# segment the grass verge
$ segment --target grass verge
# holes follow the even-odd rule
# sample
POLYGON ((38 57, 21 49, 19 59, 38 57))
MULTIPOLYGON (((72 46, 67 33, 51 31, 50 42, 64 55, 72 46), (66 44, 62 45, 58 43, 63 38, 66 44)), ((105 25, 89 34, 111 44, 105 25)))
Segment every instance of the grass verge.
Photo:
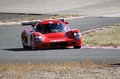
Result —
POLYGON ((116 47, 120 46, 120 25, 114 25, 116 26, 112 26, 110 27, 104 28, 101 30, 95 31, 97 32, 90 33, 84 36, 83 38, 83 42, 85 45, 96 46, 111 46, 116 47))
POLYGON ((113 68, 111 66, 103 64, 104 65, 99 65, 91 63, 93 62, 88 61, 82 63, 74 62, 57 63, 9 63, 11 62, 7 63, 1 63, 0 66, 0 79, 117 79, 117 77, 120 77, 120 69, 119 67, 113 68))

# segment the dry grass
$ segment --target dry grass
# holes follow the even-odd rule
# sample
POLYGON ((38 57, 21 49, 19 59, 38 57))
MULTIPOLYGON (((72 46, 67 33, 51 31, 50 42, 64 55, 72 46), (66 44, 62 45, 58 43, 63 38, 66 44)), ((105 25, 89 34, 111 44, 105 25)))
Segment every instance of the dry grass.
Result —
POLYGON ((60 14, 62 15, 54 14, 40 14, 36 15, 32 14, 34 15, 20 14, 11 14, 7 13, 9 14, 0 14, 0 21, 3 22, 12 22, 16 21, 14 22, 24 21, 28 20, 29 21, 36 20, 49 19, 53 19, 64 18, 73 17, 77 17, 81 15, 72 15, 60 14))
POLYGON ((105 28, 101 30, 97 31, 93 33, 91 33, 87 35, 86 34, 83 38, 84 45, 85 44, 93 46, 111 46, 116 47, 120 46, 120 25, 118 25, 114 26, 110 27, 112 28, 108 27, 110 28, 105 28))
POLYGON ((120 78, 120 69, 119 67, 115 67, 115 68, 108 65, 103 64, 103 65, 94 64, 91 62, 87 61, 82 63, 74 62, 57 63, 1 63, 0 66, 0 79, 115 79, 120 78))

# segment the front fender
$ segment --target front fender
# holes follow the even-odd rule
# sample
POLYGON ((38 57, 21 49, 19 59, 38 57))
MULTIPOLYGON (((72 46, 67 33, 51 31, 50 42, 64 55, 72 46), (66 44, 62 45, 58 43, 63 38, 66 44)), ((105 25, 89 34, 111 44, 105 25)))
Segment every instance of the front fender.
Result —
POLYGON ((81 31, 78 29, 73 29, 73 31, 72 29, 73 33, 79 33, 81 31))

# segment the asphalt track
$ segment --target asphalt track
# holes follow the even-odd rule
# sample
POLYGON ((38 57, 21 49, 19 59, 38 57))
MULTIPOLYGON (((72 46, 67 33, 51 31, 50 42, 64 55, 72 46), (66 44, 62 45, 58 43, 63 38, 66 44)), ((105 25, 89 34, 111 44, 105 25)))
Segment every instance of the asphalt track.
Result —
MULTIPOLYGON (((20 35, 21 31, 25 28, 28 28, 28 26, 22 27, 22 26, 18 24, 19 25, 0 25, 0 62, 63 62, 74 61, 83 62, 87 60, 91 61, 95 63, 106 63, 111 64, 116 63, 120 63, 120 49, 90 49, 86 48, 76 49, 71 48, 63 49, 56 49, 38 50, 23 50, 22 47, 20 35)), ((120 18, 115 17, 111 18, 107 17, 90 17, 88 18, 82 18, 73 20, 69 20, 70 24, 69 23, 70 28, 78 28, 82 31, 81 32, 89 30, 95 28, 93 29, 97 28, 110 25, 113 25, 120 22, 120 18)))

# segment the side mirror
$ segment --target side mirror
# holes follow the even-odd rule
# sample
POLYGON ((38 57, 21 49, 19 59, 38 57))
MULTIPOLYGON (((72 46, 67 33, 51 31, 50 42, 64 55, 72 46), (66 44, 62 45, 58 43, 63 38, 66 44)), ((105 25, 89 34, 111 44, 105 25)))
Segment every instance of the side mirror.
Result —
POLYGON ((35 27, 36 24, 33 24, 30 26, 35 27))
POLYGON ((63 23, 68 24, 70 23, 67 21, 63 23))

